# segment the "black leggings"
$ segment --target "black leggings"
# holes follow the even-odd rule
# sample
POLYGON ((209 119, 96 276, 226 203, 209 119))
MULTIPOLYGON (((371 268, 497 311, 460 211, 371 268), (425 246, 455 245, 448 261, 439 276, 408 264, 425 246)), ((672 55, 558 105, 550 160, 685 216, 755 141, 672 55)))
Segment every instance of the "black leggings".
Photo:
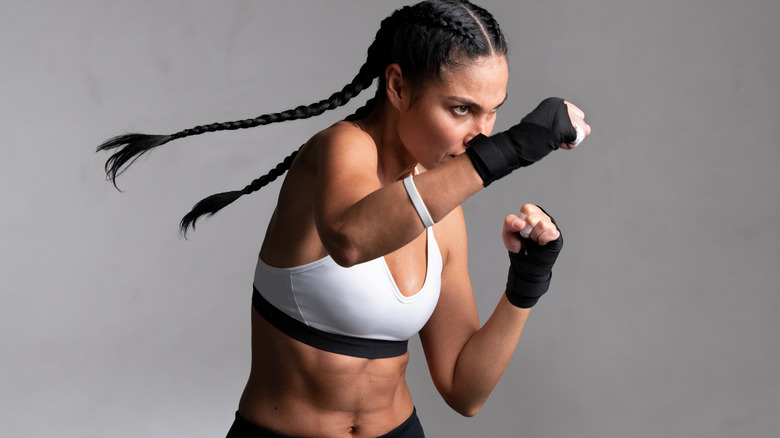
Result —
MULTIPOLYGON (((236 411, 236 418, 229 431, 226 438, 295 438, 295 437, 270 430, 250 422, 242 417, 236 411)), ((390 432, 377 438, 425 438, 424 433, 415 409, 410 417, 402 424, 390 432)))

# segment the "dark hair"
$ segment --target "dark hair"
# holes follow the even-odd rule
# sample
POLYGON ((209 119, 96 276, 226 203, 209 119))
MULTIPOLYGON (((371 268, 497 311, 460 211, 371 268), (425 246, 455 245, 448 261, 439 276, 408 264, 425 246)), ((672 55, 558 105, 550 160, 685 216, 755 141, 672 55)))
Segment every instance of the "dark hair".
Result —
MULTIPOLYGON (((482 8, 464 0, 430 0, 399 9, 383 20, 372 44, 368 49, 366 60, 353 80, 340 91, 319 102, 278 113, 267 114, 251 119, 198 126, 169 135, 126 134, 109 139, 98 147, 98 151, 114 151, 105 164, 106 175, 116 187, 116 178, 141 156, 155 148, 176 139, 216 131, 245 129, 285 121, 309 118, 344 105, 378 79, 377 94, 345 120, 353 121, 367 117, 384 97, 385 80, 384 73, 387 66, 397 62, 413 90, 421 88, 428 80, 441 79, 444 69, 464 64, 481 57, 507 54, 507 45, 499 26, 491 14, 482 8)), ((298 151, 296 150, 267 174, 253 181, 241 190, 212 195, 198 202, 181 221, 180 228, 183 235, 203 215, 211 216, 243 195, 256 191, 283 175, 290 167, 298 151)))

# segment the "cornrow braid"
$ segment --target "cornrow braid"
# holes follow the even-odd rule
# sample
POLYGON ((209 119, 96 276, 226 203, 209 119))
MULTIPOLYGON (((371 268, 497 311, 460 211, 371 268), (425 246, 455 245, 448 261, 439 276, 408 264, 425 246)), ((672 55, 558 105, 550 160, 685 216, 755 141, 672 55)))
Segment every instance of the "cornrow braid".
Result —
POLYGON ((462 22, 454 18, 445 16, 443 11, 431 11, 429 17, 427 14, 424 18, 428 18, 427 23, 433 27, 437 27, 448 31, 468 41, 472 41, 476 38, 472 32, 468 30, 462 22))
POLYGON ((468 7, 475 15, 480 22, 485 25, 488 34, 487 36, 493 41, 490 41, 492 47, 497 53, 506 55, 508 48, 505 38, 497 20, 488 11, 481 7, 472 3, 468 3, 468 7))

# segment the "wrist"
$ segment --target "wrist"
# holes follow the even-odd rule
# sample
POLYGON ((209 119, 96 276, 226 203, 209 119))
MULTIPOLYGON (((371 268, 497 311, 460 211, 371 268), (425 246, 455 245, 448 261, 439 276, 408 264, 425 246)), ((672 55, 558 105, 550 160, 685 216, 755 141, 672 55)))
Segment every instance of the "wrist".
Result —
POLYGON ((513 156, 512 151, 505 151, 504 142, 495 142, 493 137, 488 137, 482 134, 477 134, 469 143, 466 153, 483 182, 483 186, 486 187, 494 181, 510 173, 516 168, 521 166, 513 156))
POLYGON ((512 304, 521 308, 532 308, 548 290, 551 282, 553 262, 549 263, 541 263, 538 257, 529 257, 528 251, 538 247, 532 242, 528 240, 524 243, 527 247, 519 253, 508 252, 510 263, 507 280, 506 291, 507 297, 512 304))
POLYGON ((529 279, 517 276, 510 267, 506 289, 506 295, 511 304, 520 308, 532 308, 548 290, 550 285, 552 276, 551 271, 545 278, 539 279, 539 281, 529 279))

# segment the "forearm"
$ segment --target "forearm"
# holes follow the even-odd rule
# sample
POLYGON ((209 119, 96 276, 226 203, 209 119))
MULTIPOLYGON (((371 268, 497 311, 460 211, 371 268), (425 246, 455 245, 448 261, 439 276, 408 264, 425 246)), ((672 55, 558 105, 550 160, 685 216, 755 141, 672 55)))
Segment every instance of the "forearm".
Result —
POLYGON ((486 401, 505 371, 514 353, 530 311, 513 306, 507 299, 505 294, 502 294, 500 301, 489 319, 469 340, 464 346, 458 358, 453 378, 450 404, 459 412, 468 416, 475 415, 486 401))
POLYGON ((521 209, 525 219, 510 214, 505 220, 502 235, 505 246, 509 251, 510 265, 506 291, 487 323, 472 335, 461 350, 452 379, 452 392, 472 411, 481 407, 501 377, 513 355, 531 308, 549 288, 552 268, 563 245, 563 238, 553 219, 537 206, 526 204, 521 209), (528 238, 522 238, 519 233, 527 226, 531 228, 528 238))
POLYGON ((428 210, 435 222, 439 221, 449 214, 452 210, 461 205, 464 201, 484 188, 483 182, 476 171, 469 157, 464 153, 455 157, 447 164, 414 177, 414 182, 428 210))

